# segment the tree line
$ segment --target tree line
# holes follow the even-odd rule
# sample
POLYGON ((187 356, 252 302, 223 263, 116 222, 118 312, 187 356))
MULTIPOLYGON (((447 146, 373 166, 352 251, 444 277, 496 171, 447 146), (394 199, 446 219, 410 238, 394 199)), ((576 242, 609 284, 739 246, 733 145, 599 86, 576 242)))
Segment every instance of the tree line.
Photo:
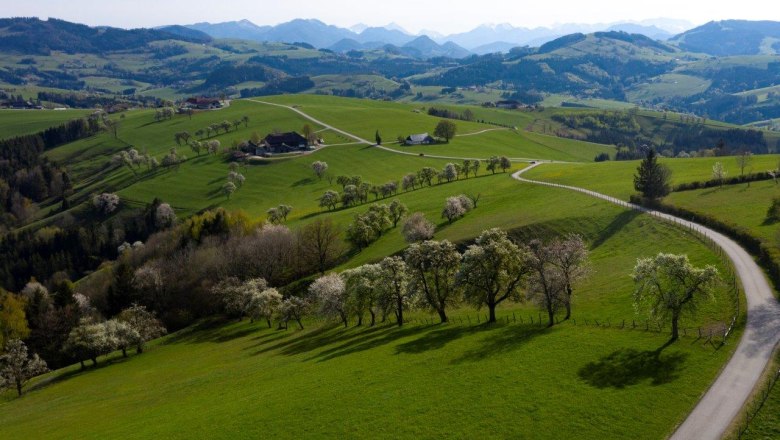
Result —
POLYGON ((102 129, 101 120, 95 117, 77 119, 31 134, 0 140, 0 231, 24 224, 31 219, 37 209, 36 204, 51 197, 62 198, 68 195, 72 189, 72 183, 69 175, 64 168, 42 156, 42 152, 58 146, 94 135, 102 129))

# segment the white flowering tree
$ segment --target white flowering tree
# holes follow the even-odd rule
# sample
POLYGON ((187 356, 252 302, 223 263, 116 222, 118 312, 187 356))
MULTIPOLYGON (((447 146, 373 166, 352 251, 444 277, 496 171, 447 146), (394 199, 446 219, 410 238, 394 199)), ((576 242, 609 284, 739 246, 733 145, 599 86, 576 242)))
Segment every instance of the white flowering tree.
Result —
POLYGON ((442 211, 442 217, 447 219, 450 224, 455 220, 463 216, 467 211, 463 205, 461 199, 456 196, 448 197, 445 202, 445 205, 442 211))
POLYGON ((302 317, 308 313, 310 306, 309 302, 305 298, 295 297, 291 297, 284 300, 279 308, 280 326, 281 327, 283 323, 285 330, 289 321, 294 320, 298 323, 300 330, 304 329, 302 322, 302 317))
POLYGON ((432 239, 435 231, 435 225, 425 218, 424 214, 420 212, 416 212, 407 218, 403 225, 402 232, 406 241, 411 243, 432 239))
POLYGON ((168 228, 172 226, 176 223, 176 215, 174 210, 169 203, 161 203, 155 211, 154 216, 154 220, 155 226, 159 229, 164 229, 168 228))
POLYGON ((274 288, 267 288, 259 291, 259 287, 263 285, 264 280, 260 279, 248 280, 252 285, 253 292, 248 307, 248 313, 252 321, 259 319, 265 319, 269 328, 271 328, 271 319, 277 313, 281 306, 283 299, 282 295, 274 288))
POLYGON ((139 337, 136 343, 136 352, 139 354, 143 352, 145 347, 145 343, 151 340, 162 336, 168 332, 160 321, 156 317, 154 313, 149 311, 143 306, 135 304, 130 307, 121 311, 117 318, 118 321, 126 323, 138 333, 139 337))
POLYGON ((119 206, 120 200, 119 196, 117 194, 109 193, 102 193, 93 197, 92 202, 94 209, 99 213, 103 215, 107 215, 113 213, 117 208, 119 206))
POLYGON ((140 340, 140 333, 127 323, 123 321, 113 319, 103 323, 108 338, 113 348, 121 350, 123 357, 127 357, 127 348, 138 344, 140 340))
POLYGON ((5 346, 4 354, 0 356, 0 389, 11 387, 15 387, 17 392, 18 396, 22 396, 23 386, 32 378, 48 371, 46 363, 36 354, 29 356, 27 347, 20 339, 10 339, 5 346))
POLYGON ((338 317, 347 328, 349 317, 348 301, 348 297, 343 278, 337 274, 333 273, 322 276, 317 279, 310 285, 308 290, 311 296, 316 299, 321 314, 327 317, 338 317))
POLYGON ((362 324, 363 316, 366 311, 371 315, 370 326, 374 326, 376 322, 376 315, 379 310, 379 291, 378 284, 380 276, 380 267, 376 264, 366 264, 356 268, 345 271, 342 274, 345 280, 345 286, 352 311, 356 314, 358 321, 358 325, 362 324))
POLYGON ((328 164, 326 162, 320 161, 314 161, 311 166, 316 176, 321 180, 328 168, 328 164))
POLYGON ((377 285, 379 292, 379 302, 383 310, 393 309, 396 317, 398 326, 402 326, 404 322, 404 310, 408 308, 415 293, 410 284, 410 277, 408 269, 403 259, 397 256, 383 258, 379 264, 379 277, 377 285))
POLYGON ((97 357, 111 351, 115 347, 112 339, 106 330, 106 326, 101 323, 95 323, 88 319, 82 319, 77 326, 72 329, 65 343, 64 350, 78 359, 83 370, 85 360, 90 359, 94 365, 97 365, 97 357))
POLYGON ((414 243, 406 250, 405 261, 409 269, 412 284, 419 293, 424 303, 438 314, 442 323, 447 322, 446 307, 459 303, 461 289, 455 279, 460 266, 461 256, 454 244, 447 240, 433 241, 429 240, 421 243, 414 243))
POLYGON ((693 315, 697 310, 698 306, 703 300, 712 298, 713 290, 719 279, 718 269, 711 265, 701 268, 697 268, 692 265, 686 255, 659 253, 655 257, 638 259, 632 275, 636 288, 634 295, 634 299, 637 309, 644 310, 652 317, 660 321, 670 321, 672 326, 671 342, 677 340, 679 336, 679 321, 683 314, 693 315))

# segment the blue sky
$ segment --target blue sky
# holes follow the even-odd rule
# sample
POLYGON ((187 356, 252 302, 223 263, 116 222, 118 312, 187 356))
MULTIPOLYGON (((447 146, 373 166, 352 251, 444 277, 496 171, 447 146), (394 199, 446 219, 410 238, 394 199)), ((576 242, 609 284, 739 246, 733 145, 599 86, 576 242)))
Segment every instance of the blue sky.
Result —
POLYGON ((715 0, 706 2, 671 0, 638 1, 622 0, 557 0, 553 2, 535 2, 519 0, 391 0, 224 0, 220 1, 186 0, 0 0, 0 16, 23 16, 54 17, 92 25, 107 25, 119 27, 148 27, 169 24, 186 24, 203 21, 215 22, 246 19, 260 25, 275 24, 297 18, 317 18, 327 23, 345 27, 360 23, 371 25, 383 25, 394 22, 415 33, 423 29, 433 30, 445 34, 467 31, 483 23, 509 23, 516 26, 535 27, 567 23, 606 23, 628 20, 637 21, 662 17, 686 20, 697 25, 712 20, 728 19, 780 20, 780 8, 769 6, 772 2, 745 0, 736 2, 715 0))

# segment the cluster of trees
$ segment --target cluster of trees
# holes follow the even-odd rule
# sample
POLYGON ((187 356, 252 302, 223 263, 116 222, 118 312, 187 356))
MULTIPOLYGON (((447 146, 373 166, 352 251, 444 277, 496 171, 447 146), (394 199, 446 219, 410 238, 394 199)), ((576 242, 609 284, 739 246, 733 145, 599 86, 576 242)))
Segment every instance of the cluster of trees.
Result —
MULTIPOLYGON (((214 135, 219 134, 220 130, 224 131, 224 133, 228 133, 232 129, 237 129, 243 124, 248 128, 249 117, 245 115, 241 118, 233 121, 224 120, 221 122, 213 123, 201 129, 195 130, 195 135, 201 139, 211 137, 213 132, 214 135)), ((186 142, 191 136, 187 131, 175 134, 175 141, 180 138, 186 142), (185 140, 182 135, 186 137, 185 140)))
POLYGON ((442 211, 442 218, 446 218, 450 224, 454 221, 464 216, 468 212, 475 208, 479 198, 479 195, 475 196, 468 196, 464 194, 456 196, 448 197, 445 202, 445 205, 442 211))
POLYGON ((427 110, 428 115, 444 118, 468 121, 474 121, 475 119, 474 113, 469 109, 464 110, 462 113, 453 110, 442 108, 431 107, 427 110))
POLYGON ((99 118, 91 117, 84 119, 78 119, 32 134, 0 140, 0 233, 7 229, 26 223, 33 217, 37 209, 36 204, 50 198, 64 198, 72 193, 72 183, 69 175, 65 169, 50 161, 40 153, 51 148, 91 136, 99 132, 103 126, 99 118))
MULTIPOLYGON (((397 194, 399 187, 399 181, 390 181, 380 185, 375 185, 368 182, 364 182, 361 176, 348 176, 342 175, 335 178, 336 183, 342 186, 342 194, 334 190, 327 190, 320 198, 319 207, 332 210, 336 209, 340 202, 344 208, 368 202, 368 194, 373 194, 377 201, 379 197, 386 198, 397 194)), ((434 185, 434 179, 438 184, 458 180, 462 177, 468 179, 470 174, 477 177, 482 161, 474 159, 466 159, 459 163, 447 163, 441 171, 431 167, 425 167, 415 173, 408 173, 400 180, 400 188, 405 191, 414 190, 426 185, 430 187, 434 185)), ((485 160, 486 168, 494 174, 500 169, 504 172, 511 167, 511 160, 504 156, 494 156, 485 160)), ((317 161, 312 164, 312 168, 318 177, 326 176, 327 163, 317 161)))
POLYGON ((252 322, 256 320, 265 320, 271 329, 273 319, 277 319, 279 329, 286 329, 289 322, 294 319, 303 330, 302 317, 309 312, 310 304, 306 298, 291 296, 285 298, 274 288, 269 287, 267 282, 261 278, 257 278, 241 281, 235 278, 229 278, 222 281, 213 288, 214 294, 222 297, 225 311, 228 315, 236 317, 240 320, 245 316, 249 316, 252 322))
POLYGON ((145 165, 148 171, 156 170, 160 165, 159 161, 155 158, 147 153, 141 153, 136 149, 131 147, 113 155, 110 160, 110 164, 115 167, 119 167, 126 166, 135 176, 141 169, 142 165, 145 165))
MULTIPOLYGON (((125 166, 135 175, 142 171, 142 167, 146 166, 146 172, 150 172, 158 170, 160 166, 167 167, 177 167, 183 162, 187 160, 187 156, 178 154, 176 147, 171 147, 168 153, 163 156, 161 160, 145 152, 141 152, 131 147, 114 154, 109 161, 110 166, 118 168, 125 166)), ((189 144, 193 150, 198 154, 200 153, 201 143, 192 140, 189 144)), ((208 144, 216 142, 214 150, 219 149, 219 141, 213 140, 208 144)), ((208 145, 210 153, 212 146, 208 145)))
POLYGON ((309 286, 310 297, 323 315, 337 318, 347 327, 352 317, 361 325, 366 314, 370 315, 370 325, 374 325, 378 315, 383 320, 394 314, 399 326, 404 324, 403 312, 411 308, 428 309, 438 314, 441 322, 448 322, 447 309, 463 302, 488 309, 490 322, 496 322, 495 308, 504 301, 533 300, 548 313, 550 327, 555 324, 554 315, 565 308, 567 320, 571 315, 571 302, 575 285, 588 274, 588 251, 580 236, 572 235, 545 243, 535 239, 526 245, 513 242, 504 231, 496 228, 484 231, 462 255, 455 245, 447 240, 435 241, 428 240, 410 245, 402 257, 387 257, 377 264, 368 264, 337 274, 324 275, 309 286))
POLYGON ((278 224, 286 221, 288 216, 292 210, 292 206, 284 204, 281 204, 276 207, 270 208, 267 212, 268 222, 274 224, 278 224))
POLYGON ((117 109, 129 106, 138 107, 158 107, 162 105, 163 101, 155 97, 123 93, 124 96, 119 96, 112 94, 82 93, 61 93, 49 91, 41 91, 36 94, 39 101, 52 102, 62 104, 72 108, 76 108, 91 109, 100 108, 104 109, 110 113, 117 109))
POLYGON ((396 227, 400 220, 405 217, 408 212, 408 208, 396 198, 389 205, 383 204, 374 204, 369 207, 368 211, 355 215, 352 223, 348 226, 346 234, 347 240, 359 249, 361 249, 380 238, 387 229, 396 227))
POLYGON ((219 209, 194 216, 169 229, 150 236, 143 246, 130 246, 121 253, 115 262, 80 283, 80 289, 104 316, 113 316, 134 303, 145 306, 158 314, 167 327, 176 329, 189 324, 195 319, 221 312, 224 308, 221 300, 213 295, 213 286, 232 277, 242 282, 250 279, 263 278, 271 286, 285 286, 310 274, 323 272, 334 265, 341 257, 344 251, 342 231, 327 219, 317 219, 294 232, 281 225, 268 224, 262 225, 249 220, 243 213, 231 213, 219 209))
POLYGON ((577 137, 587 141, 619 146, 615 160, 632 160, 642 158, 647 148, 653 148, 664 152, 665 157, 689 157, 693 155, 708 155, 723 156, 746 150, 755 153, 768 153, 767 143, 761 131, 752 129, 719 129, 704 126, 705 118, 692 118, 681 114, 679 122, 668 120, 665 112, 662 122, 647 117, 644 122, 650 129, 640 124, 641 117, 634 108, 626 112, 583 112, 552 115, 552 119, 582 135, 577 135, 567 131, 559 131, 557 135, 565 137, 577 137), (665 134, 664 139, 658 140, 657 132, 663 130, 665 134))
POLYGON ((160 122, 164 120, 168 120, 173 118, 176 113, 176 109, 169 107, 165 107, 156 110, 154 115, 154 119, 156 122, 160 122))
POLYGON ((142 353, 146 342, 166 334, 167 330, 152 312, 148 311, 144 306, 134 305, 120 312, 115 318, 101 322, 94 312, 85 310, 86 317, 81 318, 76 326, 70 331, 63 347, 63 351, 69 353, 72 358, 80 362, 83 369, 85 360, 91 360, 93 365, 97 365, 97 358, 102 355, 106 355, 117 350, 121 350, 123 357, 127 357, 127 350, 133 346, 138 354, 142 353))
POLYGON ((242 187, 245 181, 245 176, 239 172, 239 164, 236 162, 231 162, 229 165, 229 171, 226 183, 222 186, 222 190, 228 199, 230 199, 231 195, 238 189, 242 187))

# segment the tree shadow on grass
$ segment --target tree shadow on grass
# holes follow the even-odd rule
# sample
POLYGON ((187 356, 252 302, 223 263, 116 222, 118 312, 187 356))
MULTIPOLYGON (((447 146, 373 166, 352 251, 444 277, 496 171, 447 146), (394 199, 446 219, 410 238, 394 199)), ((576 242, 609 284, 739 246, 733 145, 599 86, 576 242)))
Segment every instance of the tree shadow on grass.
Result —
POLYGON ((217 342, 226 342, 238 338, 244 337, 259 331, 257 327, 253 325, 249 325, 248 321, 243 321, 243 325, 235 326, 226 326, 226 324, 238 322, 222 317, 216 317, 204 320, 186 329, 180 331, 170 336, 164 343, 167 344, 190 343, 217 342))
POLYGON ((309 177, 301 179, 300 179, 296 181, 291 185, 294 187, 303 186, 312 184, 316 183, 316 179, 309 177))
MULTIPOLYGON (((279 338, 273 340, 283 339, 287 339, 276 344, 264 347, 254 352, 253 355, 258 355, 278 350, 280 354, 289 355, 297 355, 312 351, 325 346, 343 341, 347 341, 362 337, 371 334, 379 329, 379 327, 371 327, 364 331, 365 327, 345 329, 339 325, 334 324, 319 327, 313 330, 306 332, 284 331, 283 334, 293 336, 297 336, 292 338, 279 338)), ((261 343, 257 346, 264 345, 266 343, 261 343)))
POLYGON ((488 357, 504 354, 515 350, 526 344, 535 338, 551 332, 556 328, 542 327, 532 324, 514 324, 510 325, 494 324, 484 324, 476 328, 487 330, 491 330, 476 348, 466 351, 460 356, 452 360, 453 365, 465 362, 478 362, 483 360, 488 357))
POLYGON ((456 326, 438 329, 427 332, 420 337, 411 341, 400 344, 396 347, 396 354, 404 353, 409 354, 418 354, 442 348, 449 343, 456 339, 468 334, 473 334, 481 330, 486 328, 487 325, 474 327, 456 326))
POLYGON ((591 246, 591 250, 597 249, 637 217, 642 214, 640 211, 630 210, 617 215, 607 227, 600 233, 591 246))
POLYGON ((72 378, 114 365, 123 363, 130 360, 135 356, 134 351, 128 350, 128 357, 123 357, 121 354, 113 353, 99 357, 97 365, 93 365, 91 360, 84 361, 85 368, 70 366, 68 370, 39 380, 32 384, 24 388, 24 393, 44 388, 54 384, 68 380, 72 378))
POLYGON ((649 379, 652 385, 660 385, 672 382, 678 378, 679 371, 688 355, 684 353, 675 353, 661 354, 666 345, 656 350, 641 351, 633 349, 623 349, 617 350, 597 361, 588 363, 579 370, 578 374, 581 379, 593 386, 599 388, 614 388, 621 389, 649 379))

